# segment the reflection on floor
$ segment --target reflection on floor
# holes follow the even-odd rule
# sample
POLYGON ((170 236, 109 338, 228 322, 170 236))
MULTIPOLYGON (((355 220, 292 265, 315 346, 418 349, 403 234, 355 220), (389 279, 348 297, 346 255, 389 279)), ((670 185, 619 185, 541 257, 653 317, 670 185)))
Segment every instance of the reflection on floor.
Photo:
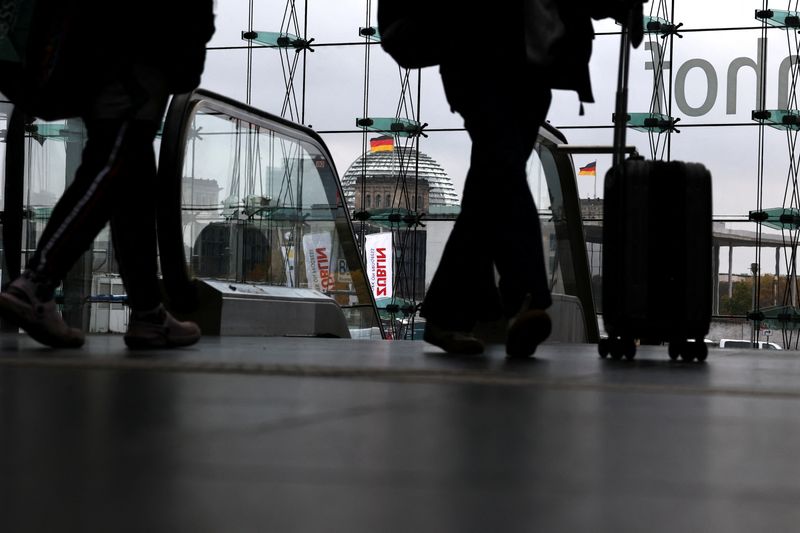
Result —
POLYGON ((541 347, 535 359, 520 363, 506 362, 500 347, 479 358, 450 358, 423 343, 292 338, 208 338, 189 350, 144 354, 127 353, 119 336, 90 336, 87 348, 77 352, 43 350, 25 337, 5 334, 0 341, 0 531, 207 532, 511 532, 794 531, 800 522, 800 366, 796 352, 712 351, 706 364, 671 363, 662 347, 642 347, 635 362, 600 360, 594 346, 554 344, 541 347))

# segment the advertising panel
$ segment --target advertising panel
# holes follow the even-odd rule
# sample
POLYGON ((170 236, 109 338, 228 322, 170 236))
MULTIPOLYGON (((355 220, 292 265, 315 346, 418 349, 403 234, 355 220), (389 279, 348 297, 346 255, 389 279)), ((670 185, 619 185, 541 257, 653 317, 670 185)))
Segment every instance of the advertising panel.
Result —
POLYGON ((305 255, 305 261, 306 271, 309 287, 321 291, 326 292, 333 289, 334 279, 331 269, 331 261, 332 241, 330 233, 326 232, 307 234, 303 236, 303 247, 305 255))
POLYGON ((366 235, 365 241, 367 275, 375 298, 384 298, 392 296, 393 264, 392 233, 389 232, 366 235))

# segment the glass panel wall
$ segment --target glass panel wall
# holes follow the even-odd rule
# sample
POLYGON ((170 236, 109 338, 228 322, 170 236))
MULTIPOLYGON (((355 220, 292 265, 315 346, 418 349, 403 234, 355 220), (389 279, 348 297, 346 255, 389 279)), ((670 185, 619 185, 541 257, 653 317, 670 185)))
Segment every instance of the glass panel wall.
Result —
POLYGON ((193 110, 184 147, 182 189, 182 220, 185 255, 191 276, 244 283, 314 289, 330 296, 345 310, 351 328, 359 334, 380 338, 380 331, 368 331, 378 327, 364 271, 359 260, 352 227, 344 207, 337 176, 329 156, 316 141, 286 125, 201 95, 193 110))
MULTIPOLYGON (((715 322, 738 320, 758 330, 768 329, 765 321, 748 320, 747 314, 756 309, 796 305, 796 283, 791 282, 797 229, 791 226, 773 228, 750 220, 750 213, 777 208, 798 209, 796 130, 763 126, 751 114, 762 107, 790 117, 797 106, 794 32, 773 25, 764 31, 754 12, 759 9, 791 10, 791 6, 755 2, 702 3, 686 0, 652 0, 645 5, 645 15, 673 24, 679 35, 648 34, 642 46, 631 54, 630 113, 658 112, 676 122, 674 132, 629 129, 627 141, 646 157, 702 162, 712 171, 714 194, 715 322), (737 290, 744 295, 748 277, 759 292, 750 309, 731 303, 737 290)), ((330 150, 330 164, 342 175, 370 150, 370 141, 380 133, 363 131, 355 121, 365 117, 395 117, 427 123, 417 149, 441 165, 459 198, 469 160, 469 141, 458 115, 450 111, 435 67, 412 72, 409 81, 377 43, 358 34, 360 28, 375 25, 376 2, 359 0, 327 1, 311 0, 301 6, 294 2, 253 2, 251 25, 247 0, 217 5, 217 31, 210 45, 202 86, 315 129, 330 150), (250 30, 301 35, 315 51, 249 46, 240 32, 250 30)), ((253 130, 200 109, 187 150, 194 150, 194 168, 186 166, 186 175, 198 181, 184 192, 193 201, 186 205, 185 243, 189 265, 196 274, 212 246, 249 246, 252 253, 233 260, 225 250, 213 257, 214 273, 227 278, 273 283, 309 283, 305 267, 297 263, 292 267, 278 252, 291 241, 296 252, 303 246, 295 239, 330 232, 332 244, 337 237, 335 217, 323 218, 321 205, 331 205, 326 191, 298 188, 315 170, 313 149, 290 147, 279 134, 253 130), (290 232, 294 223, 278 211, 291 192, 305 218, 303 231, 290 232), (270 246, 269 260, 255 257, 270 246), (217 181, 215 193, 202 188, 217 181), (197 243, 204 231, 204 248, 197 243), (268 145, 275 147, 267 161, 268 145)), ((573 92, 556 91, 548 119, 572 145, 611 145, 620 28, 611 20, 595 21, 596 38, 590 66, 596 102, 581 109, 573 92)), ((603 179, 612 162, 609 154, 573 155, 575 177, 583 210, 585 238, 596 301, 599 305, 603 179), (596 162, 596 176, 577 175, 577 168, 596 162)), ((37 176, 28 179, 25 196, 32 208, 45 208, 57 198, 70 174, 67 142, 48 138, 42 145, 31 136, 28 168, 37 176), (52 200, 40 201, 35 195, 45 190, 52 200)), ((426 232, 423 286, 430 280, 458 205, 425 210, 426 226, 414 230, 426 232)), ((551 200, 552 191, 537 181, 538 158, 531 166, 531 183, 547 226, 556 215, 551 200)), ((376 210, 377 195, 364 195, 358 205, 345 205, 351 213, 376 210)), ((39 222, 32 218, 24 223, 31 228, 25 246, 32 247, 39 222)), ((396 247, 407 228, 390 228, 396 247)), ((6 129, 7 107, 0 108, 0 130, 6 129)), ((555 274, 554 288, 569 276, 555 274)), ((105 249, 102 235, 94 249, 105 249)), ((410 199, 422 191, 408 189, 410 199)), ((381 193, 380 204, 387 204, 386 193, 381 193)), ((391 191, 391 207, 398 195, 391 191)), ((711 331, 712 341, 722 336, 711 331)))

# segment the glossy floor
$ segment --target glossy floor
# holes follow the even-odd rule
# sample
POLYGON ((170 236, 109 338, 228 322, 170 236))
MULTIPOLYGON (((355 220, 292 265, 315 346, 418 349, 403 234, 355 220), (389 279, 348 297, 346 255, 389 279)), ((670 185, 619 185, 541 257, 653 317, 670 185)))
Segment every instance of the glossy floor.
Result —
POLYGON ((634 362, 600 360, 593 345, 552 345, 541 346, 535 360, 507 363, 499 346, 483 357, 452 358, 423 343, 289 338, 207 338, 193 348, 144 354, 126 351, 119 336, 93 336, 82 351, 43 350, 26 337, 5 334, 0 341, 0 531, 153 532, 512 532, 796 531, 800 520, 800 360, 797 352, 713 350, 706 364, 671 363, 662 347, 643 347, 634 362))

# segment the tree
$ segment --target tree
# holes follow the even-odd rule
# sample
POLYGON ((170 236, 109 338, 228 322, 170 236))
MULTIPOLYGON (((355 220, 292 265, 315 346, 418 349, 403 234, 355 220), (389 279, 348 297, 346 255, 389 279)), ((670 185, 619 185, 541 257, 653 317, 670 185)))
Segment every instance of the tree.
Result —
MULTIPOLYGON (((748 277, 743 280, 734 282, 733 285, 732 296, 728 298, 728 284, 724 282, 720 284, 720 314, 743 315, 753 310, 753 277, 748 277)), ((790 305, 789 285, 785 276, 777 277, 773 274, 763 274, 760 279, 759 307, 763 309, 775 306, 790 305)))
POLYGON ((732 296, 728 298, 727 283, 721 284, 720 291, 722 294, 720 300, 720 310, 721 314, 732 315, 744 315, 752 310, 753 284, 752 278, 745 279, 747 280, 734 282, 732 290, 732 296))

